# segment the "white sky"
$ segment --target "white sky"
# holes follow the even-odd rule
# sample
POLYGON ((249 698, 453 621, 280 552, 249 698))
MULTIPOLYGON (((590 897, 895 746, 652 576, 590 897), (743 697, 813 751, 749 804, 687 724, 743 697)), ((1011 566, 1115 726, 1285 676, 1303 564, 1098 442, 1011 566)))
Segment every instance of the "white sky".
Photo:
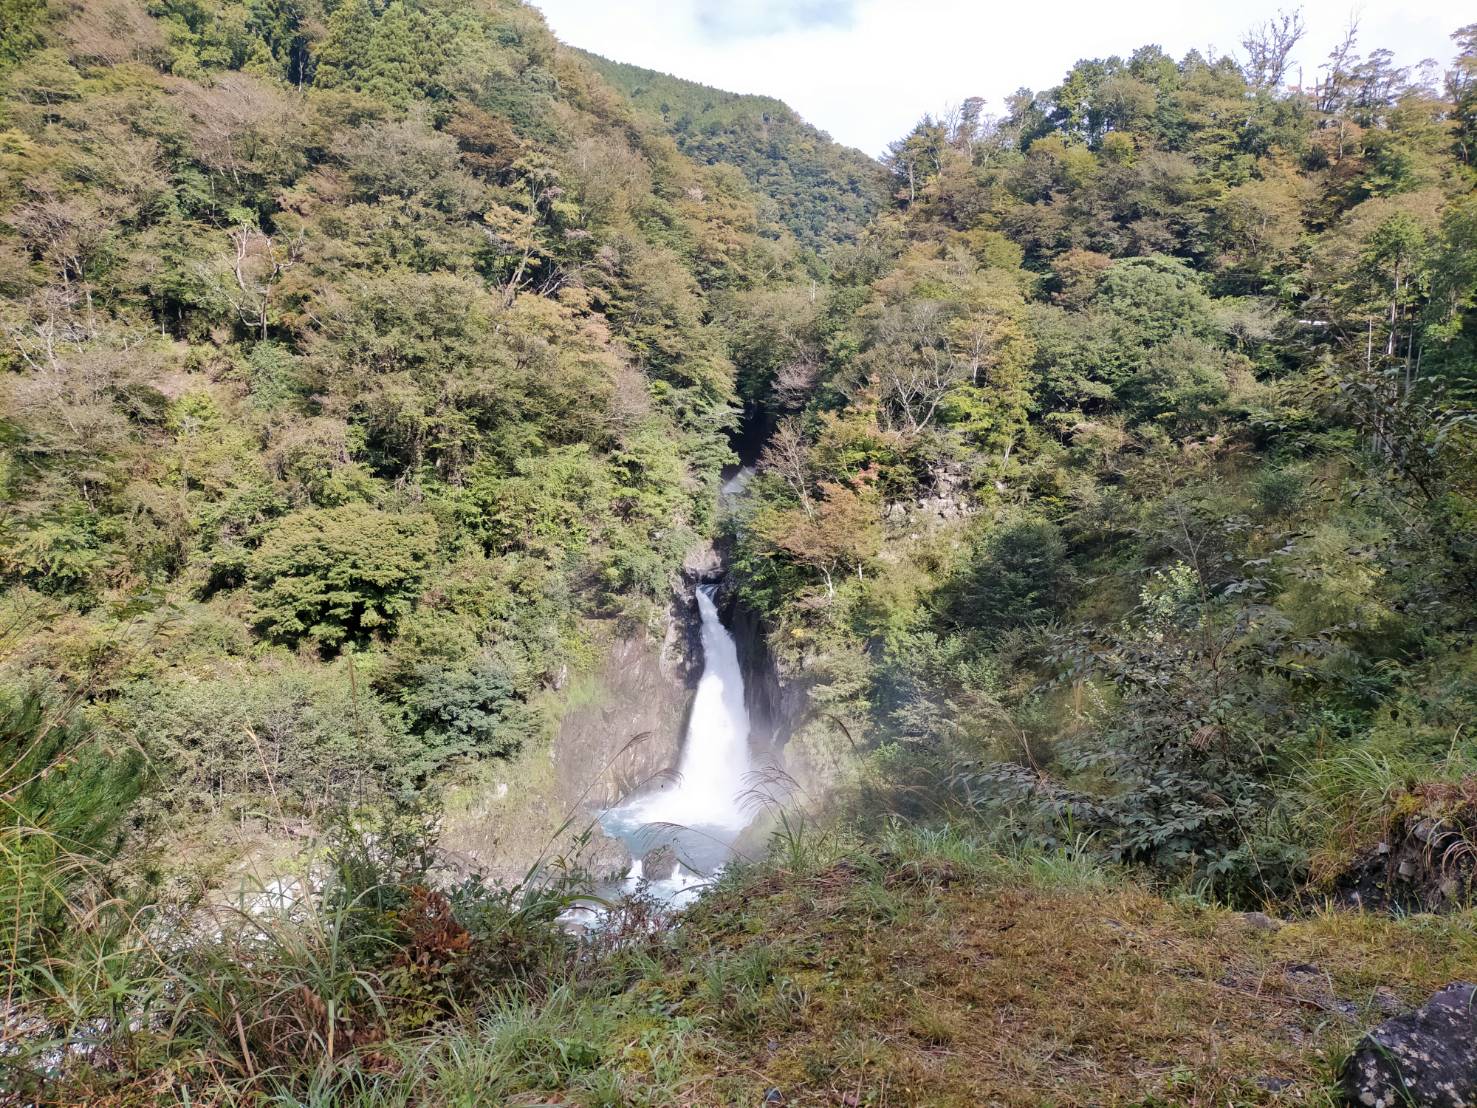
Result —
POLYGON ((1052 88, 1077 58, 1127 55, 1144 43, 1157 43, 1176 59, 1192 48, 1239 53, 1244 30, 1285 8, 1301 7, 1308 32, 1296 55, 1308 84, 1356 12, 1359 16, 1361 53, 1381 47, 1393 50, 1398 64, 1411 65, 1432 56, 1445 66, 1454 53, 1449 34, 1477 17, 1470 0, 1241 0, 1057 0, 1047 3, 952 0, 534 0, 561 40, 620 61, 633 63, 732 91, 775 95, 835 138, 876 156, 921 117, 976 94, 987 98, 987 112, 1003 112, 1003 99, 1019 87, 1052 88))

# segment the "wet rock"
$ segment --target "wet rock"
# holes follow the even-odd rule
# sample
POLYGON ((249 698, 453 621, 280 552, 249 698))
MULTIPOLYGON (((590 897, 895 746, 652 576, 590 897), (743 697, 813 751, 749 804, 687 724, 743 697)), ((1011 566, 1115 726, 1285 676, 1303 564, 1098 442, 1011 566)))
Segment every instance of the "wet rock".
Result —
POLYGON ((710 542, 693 548, 685 556, 682 567, 683 579, 692 585, 702 581, 714 580, 722 576, 724 568, 722 558, 719 552, 710 542))
POLYGON ((767 756, 783 748, 806 716, 807 696, 805 686, 792 675, 781 672, 779 662, 769 645, 768 628, 758 613, 733 596, 724 614, 724 621, 734 638, 744 680, 746 706, 750 715, 750 744, 757 764, 763 763, 767 756))
POLYGON ((667 880, 674 876, 679 859, 671 846, 663 845, 648 852, 641 858, 642 876, 649 881, 667 880))
POLYGON ((630 851, 624 842, 605 834, 598 826, 591 829, 588 839, 579 850, 575 860, 577 865, 585 871, 598 882, 620 879, 629 869, 632 860, 630 851))
POLYGON ((1369 1032, 1356 1047, 1339 1074, 1339 1086, 1346 1103, 1373 1108, 1393 1108, 1407 1104, 1416 1108, 1457 1108, 1477 1102, 1477 998, 1477 986, 1457 982, 1441 990, 1417 1011, 1387 1020, 1369 1032))

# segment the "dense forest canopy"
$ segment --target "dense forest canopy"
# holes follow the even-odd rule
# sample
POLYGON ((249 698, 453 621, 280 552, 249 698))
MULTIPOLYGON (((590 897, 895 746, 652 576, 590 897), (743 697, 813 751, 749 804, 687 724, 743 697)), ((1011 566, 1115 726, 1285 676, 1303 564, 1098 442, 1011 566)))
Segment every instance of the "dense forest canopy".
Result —
MULTIPOLYGON (((720 91, 562 47, 530 6, 500 0, 0 0, 0 886, 8 1012, 27 1004, 27 1080, 62 1104, 152 1101, 374 1103, 373 1075, 409 1082, 403 1103, 448 1103, 455 1079, 487 1096, 576 1087, 592 1103, 671 1103, 728 1066, 724 1034, 768 1042, 838 980, 763 952, 693 968, 751 924, 737 905, 814 876, 805 911, 864 873, 878 881, 848 921, 870 942, 905 915, 899 887, 941 889, 989 850, 1060 864, 1097 892, 1122 869, 1200 909, 1294 906, 1337 895, 1375 850, 1440 829, 1441 872, 1389 897, 1396 908, 1449 909, 1471 893, 1477 838, 1477 297, 1477 24, 1455 31, 1449 66, 1405 68, 1351 32, 1306 88, 1289 87, 1299 16, 1249 31, 1238 59, 1161 51, 1079 61, 1050 90, 1018 90, 995 118, 974 98, 900 136, 879 165, 830 141, 778 101, 720 91), (661 643, 684 559, 714 539, 726 554, 726 595, 761 633, 776 684, 798 693, 784 773, 855 849, 837 870, 787 816, 773 860, 726 877, 691 947, 664 946, 640 910, 611 947, 579 946, 552 922, 582 880, 567 864, 513 889, 448 884, 433 847, 442 793, 475 767, 543 749, 613 636, 661 643), (232 863, 226 831, 267 839, 324 879, 320 915, 259 933, 202 935, 189 914, 232 863), (756 433, 765 445, 736 510, 718 511, 719 474, 756 433), (160 952, 161 921, 179 919, 191 940, 160 952)), ((1459 926, 1421 925, 1394 941, 1466 950, 1459 926)), ((842 1069, 811 1059, 794 1081, 825 1088, 842 1069)))

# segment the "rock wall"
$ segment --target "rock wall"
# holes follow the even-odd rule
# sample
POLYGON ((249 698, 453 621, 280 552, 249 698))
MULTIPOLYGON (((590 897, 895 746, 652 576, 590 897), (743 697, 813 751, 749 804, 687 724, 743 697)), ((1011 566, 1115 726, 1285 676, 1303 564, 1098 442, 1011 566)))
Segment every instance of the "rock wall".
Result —
POLYGON ((553 740, 531 745, 509 760, 484 763, 479 778, 454 791, 443 814, 440 842, 454 877, 474 872, 514 885, 533 867, 556 861, 586 870, 601 880, 620 876, 631 860, 623 844, 602 834, 596 815, 645 781, 676 764, 702 662, 699 617, 689 589, 672 602, 663 639, 609 632, 596 671, 575 680, 564 692, 568 705, 553 740))
POLYGON ((803 689, 797 684, 783 680, 768 644, 767 629, 759 615, 731 595, 723 611, 724 621, 734 637, 745 684, 745 697, 751 724, 751 746, 758 762, 765 756, 781 752, 793 733, 804 711, 805 698, 803 689))
POLYGON ((606 808, 661 772, 676 765, 696 685, 702 670, 700 620, 689 589, 673 600, 664 639, 659 644, 644 636, 620 637, 611 642, 592 683, 564 715, 554 742, 553 754, 560 797, 571 808, 579 806, 595 809, 606 808))

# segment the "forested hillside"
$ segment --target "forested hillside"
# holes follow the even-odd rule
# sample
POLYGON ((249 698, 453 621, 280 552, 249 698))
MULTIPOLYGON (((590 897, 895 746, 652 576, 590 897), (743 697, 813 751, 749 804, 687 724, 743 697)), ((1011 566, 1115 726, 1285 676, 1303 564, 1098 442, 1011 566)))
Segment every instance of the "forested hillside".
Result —
POLYGON ((740 587, 779 627, 775 639, 827 709, 805 736, 822 762, 864 736, 883 778, 934 787, 1043 846, 1088 836, 1107 858, 1145 863, 1183 885, 1248 905, 1327 884, 1386 835, 1392 813, 1469 811, 1474 624, 1477 206, 1472 159, 1477 41, 1471 28, 1455 36, 1460 55, 1442 85, 1346 42, 1316 89, 1301 93, 1228 59, 1170 59, 1155 47, 1075 65, 1054 89, 1016 94, 1007 117, 987 121, 973 101, 946 119, 926 119, 890 149, 895 207, 839 259, 827 301, 766 320, 802 349, 814 382, 770 444, 739 541, 740 587))
MULTIPOLYGON (((973 99, 901 137, 878 167, 766 98, 734 95, 565 48, 516 0, 0 0, 0 960, 0 1101, 27 1104, 1325 1104, 1360 1029, 1471 972, 1477 816, 1477 25, 1456 31, 1450 65, 1408 70, 1352 32, 1306 89, 1287 85, 1295 18, 1249 32, 1240 59, 1159 50, 1078 62, 1047 92, 1018 91, 998 118, 973 99), (582 861, 533 843, 541 862, 509 886, 470 870, 441 841, 447 791, 520 754, 557 773, 560 716, 585 708, 610 639, 680 652, 682 597, 704 573, 743 635, 745 680, 764 683, 784 746, 762 774, 792 795, 691 909, 595 889, 582 861), (225 912, 218 888, 248 843, 278 868, 258 903, 225 912), (720 471, 762 436, 754 474, 718 499, 720 471), (560 915, 595 902, 609 915, 581 936, 560 915)), ((594 819, 584 795, 556 833, 589 843, 594 819)))
POLYGON ((581 616, 618 617, 640 625, 665 608, 673 568, 706 526, 734 412, 734 372, 717 306, 796 271, 792 236, 760 214, 756 196, 733 168, 692 164, 518 3, 341 5, 322 12, 241 4, 35 6, 7 26, 0 207, 5 508, 0 523, 7 698, 22 703, 38 680, 81 709, 114 749, 141 751, 153 780, 151 840, 204 819, 238 823, 281 805, 307 813, 388 790, 413 790, 456 758, 507 752, 548 727, 544 694, 582 654, 581 616))
POLYGON ((802 244, 822 253, 829 246, 854 239, 884 205, 887 190, 876 163, 859 152, 837 145, 780 101, 768 97, 727 92, 651 70, 584 53, 584 57, 643 114, 671 134, 681 151, 699 163, 734 165, 772 205, 773 214, 802 244))

